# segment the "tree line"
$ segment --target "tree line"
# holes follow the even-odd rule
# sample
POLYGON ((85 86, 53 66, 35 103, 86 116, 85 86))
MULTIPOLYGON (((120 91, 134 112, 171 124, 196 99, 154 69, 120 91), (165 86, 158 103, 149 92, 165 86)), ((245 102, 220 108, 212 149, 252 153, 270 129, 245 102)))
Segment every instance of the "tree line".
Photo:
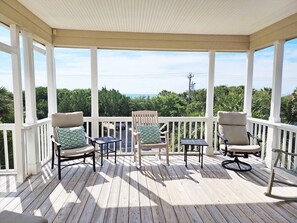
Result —
MULTIPOLYGON (((206 102, 206 89, 192 90, 190 100, 188 92, 178 93, 164 90, 153 97, 139 97, 133 98, 120 93, 119 90, 102 88, 98 91, 99 103, 99 116, 131 116, 131 112, 135 110, 157 110, 160 116, 173 116, 178 117, 185 116, 205 116, 206 102)), ((91 89, 76 89, 72 90, 66 89, 57 89, 58 112, 70 112, 79 110, 84 112, 84 116, 91 116, 91 89)), ((244 95, 244 86, 216 86, 214 90, 214 109, 213 113, 215 117, 218 111, 243 111, 244 95)), ((264 88, 259 90, 253 89, 252 112, 252 117, 268 120, 270 112, 271 88, 264 88)), ((281 106, 281 119, 283 123, 293 124, 297 124, 297 87, 292 94, 282 97, 281 106)), ((0 87, 0 123, 13 123, 13 94, 3 87, 0 87)), ((38 119, 46 118, 48 114, 48 108, 47 87, 36 87, 36 93, 37 115, 38 119)), ((25 106, 25 97, 23 97, 25 106)))

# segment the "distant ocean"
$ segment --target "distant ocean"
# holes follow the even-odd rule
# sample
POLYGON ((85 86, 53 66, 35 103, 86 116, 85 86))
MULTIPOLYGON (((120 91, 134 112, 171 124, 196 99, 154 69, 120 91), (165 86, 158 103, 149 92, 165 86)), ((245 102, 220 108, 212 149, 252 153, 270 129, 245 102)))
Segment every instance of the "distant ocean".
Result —
POLYGON ((154 97, 158 95, 156 94, 123 94, 125 95, 132 98, 143 97, 154 97))

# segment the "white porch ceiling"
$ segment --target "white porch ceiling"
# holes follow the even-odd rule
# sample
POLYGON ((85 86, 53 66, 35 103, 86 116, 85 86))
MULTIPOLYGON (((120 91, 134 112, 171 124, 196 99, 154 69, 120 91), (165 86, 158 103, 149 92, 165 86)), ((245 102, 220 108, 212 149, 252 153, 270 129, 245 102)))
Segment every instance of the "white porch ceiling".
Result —
POLYGON ((128 32, 159 33, 194 34, 249 35, 283 19, 297 12, 297 0, 17 0, 52 28, 65 29, 103 31, 128 32))

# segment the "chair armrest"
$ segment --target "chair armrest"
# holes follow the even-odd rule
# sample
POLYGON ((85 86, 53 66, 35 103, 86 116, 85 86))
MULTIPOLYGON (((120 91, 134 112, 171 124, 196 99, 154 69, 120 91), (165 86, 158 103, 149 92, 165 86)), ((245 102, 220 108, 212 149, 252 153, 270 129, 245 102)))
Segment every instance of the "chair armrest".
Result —
POLYGON ((228 142, 228 140, 225 136, 221 135, 218 131, 217 134, 218 138, 224 139, 223 140, 226 145, 228 142))
POLYGON ((285 155, 297 156, 297 153, 293 153, 284 151, 280 149, 272 149, 272 152, 278 152, 279 154, 282 153, 287 154, 285 155))
POLYGON ((129 131, 131 131, 133 136, 135 136, 140 135, 140 132, 136 132, 132 130, 134 129, 130 128, 129 127, 129 131))
POLYGON ((278 162, 280 159, 282 153, 287 155, 296 156, 297 156, 297 153, 293 153, 284 151, 280 149, 272 149, 272 152, 276 152, 278 153, 275 161, 273 166, 276 167, 278 162))
POLYGON ((93 142, 97 141, 95 139, 95 138, 89 136, 85 134, 85 137, 92 141, 93 142))
POLYGON ((140 132, 135 132, 131 129, 130 129, 132 132, 132 137, 134 137, 134 139, 135 139, 133 143, 134 143, 134 146, 137 142, 140 143, 140 132))
POLYGON ((263 140, 262 139, 258 137, 253 135, 249 132, 247 132, 248 136, 252 138, 257 140, 258 145, 261 145, 259 144, 263 142, 263 140))
POLYGON ((93 146, 95 145, 96 140, 92 137, 91 137, 86 134, 85 133, 85 137, 90 140, 93 146))
POLYGON ((219 152, 221 150, 220 147, 219 138, 220 138, 224 141, 225 149, 224 154, 222 155, 226 156, 228 151, 228 145, 227 147, 228 143, 228 139, 217 131, 218 143, 217 141, 218 147, 219 152))
POLYGON ((57 148, 60 148, 61 146, 61 144, 55 140, 54 136, 52 134, 51 136, 51 140, 55 145, 56 143, 57 148))

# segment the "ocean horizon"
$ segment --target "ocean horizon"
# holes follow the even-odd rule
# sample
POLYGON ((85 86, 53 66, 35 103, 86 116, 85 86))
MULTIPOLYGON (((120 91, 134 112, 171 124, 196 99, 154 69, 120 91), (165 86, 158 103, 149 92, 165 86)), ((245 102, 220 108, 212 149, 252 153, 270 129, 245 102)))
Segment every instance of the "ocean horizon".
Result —
POLYGON ((158 95, 159 94, 123 94, 125 95, 132 98, 145 97, 154 97, 158 95))

